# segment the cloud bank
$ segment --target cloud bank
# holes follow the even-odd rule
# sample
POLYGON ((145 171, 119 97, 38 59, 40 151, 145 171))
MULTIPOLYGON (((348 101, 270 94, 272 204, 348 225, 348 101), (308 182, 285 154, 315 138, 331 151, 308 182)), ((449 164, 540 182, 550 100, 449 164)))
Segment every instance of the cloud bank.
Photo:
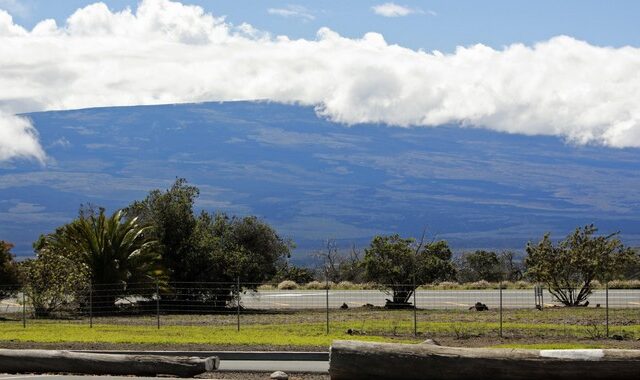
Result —
POLYGON ((41 159, 43 154, 34 131, 26 120, 10 115, 23 112, 107 106, 262 99, 279 102, 314 105, 319 115, 344 124, 383 123, 392 126, 434 126, 453 123, 511 133, 558 136, 576 144, 600 144, 613 147, 640 147, 640 49, 632 47, 614 48, 595 46, 563 35, 531 46, 515 44, 497 50, 480 44, 456 49, 454 53, 416 51, 387 43, 379 33, 368 33, 358 39, 345 38, 327 28, 320 29, 315 40, 291 39, 285 36, 271 36, 246 24, 235 26, 196 7, 166 0, 143 0, 136 10, 111 11, 100 2, 78 10, 60 27, 52 20, 42 21, 29 31, 16 24, 8 13, 0 11, 0 108, 5 111, 0 118, 0 159, 29 156, 41 159))

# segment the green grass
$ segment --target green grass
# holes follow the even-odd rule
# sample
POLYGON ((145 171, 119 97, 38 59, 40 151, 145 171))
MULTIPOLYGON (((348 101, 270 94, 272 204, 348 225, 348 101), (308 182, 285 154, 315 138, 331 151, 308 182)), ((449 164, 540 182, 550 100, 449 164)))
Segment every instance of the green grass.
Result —
POLYGON ((148 344, 177 344, 236 345, 304 346, 329 346, 334 339, 356 339, 370 341, 391 341, 416 342, 414 338, 400 337, 368 336, 353 337, 343 332, 334 332, 327 335, 323 325, 315 324, 275 325, 244 326, 239 333, 233 326, 162 326, 160 330, 153 326, 107 325, 100 324, 94 325, 92 329, 85 325, 75 324, 57 324, 36 322, 29 324, 27 328, 15 323, 0 323, 0 341, 40 342, 46 343, 85 342, 148 344))
MULTIPOLYGON (((419 336, 414 338, 413 311, 352 308, 347 310, 332 310, 330 314, 330 335, 325 333, 325 312, 316 310, 272 313, 244 313, 241 317, 241 332, 236 331, 236 317, 232 314, 198 315, 161 315, 161 330, 155 327, 156 319, 150 316, 121 316, 94 318, 94 328, 89 328, 87 319, 55 320, 28 320, 26 330, 18 320, 0 322, 0 341, 59 343, 73 342, 82 343, 162 344, 173 345, 191 344, 204 345, 289 346, 328 347, 333 339, 357 339, 369 341, 386 341, 417 342, 429 337, 438 337, 458 341, 462 344, 470 338, 478 342, 496 340, 500 326, 498 311, 477 312, 466 310, 418 310, 417 315, 419 336)), ((597 345, 605 336, 603 310, 594 308, 558 308, 539 311, 532 309, 506 309, 503 315, 503 336, 514 342, 553 344, 560 341, 588 340, 597 345)), ((610 312, 610 335, 619 335, 630 344, 640 337, 640 315, 637 309, 615 309, 610 312)))

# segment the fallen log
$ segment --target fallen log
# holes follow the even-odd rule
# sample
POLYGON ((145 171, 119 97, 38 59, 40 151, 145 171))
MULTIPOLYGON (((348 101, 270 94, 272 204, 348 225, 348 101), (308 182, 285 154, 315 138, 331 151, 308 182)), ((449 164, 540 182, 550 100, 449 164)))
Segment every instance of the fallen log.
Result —
POLYGON ((434 380, 467 379, 542 379, 601 380, 614 378, 620 380, 632 379, 637 380, 640 373, 640 350, 597 349, 579 350, 546 350, 443 347, 433 344, 408 344, 372 343, 353 341, 334 341, 330 350, 330 367, 329 372, 332 380, 353 379, 425 379, 434 380))
POLYGON ((193 357, 182 357, 154 355, 133 355, 82 353, 67 351, 43 350, 22 350, 0 349, 0 373, 66 373, 100 375, 124 375, 147 376, 168 375, 180 377, 190 377, 217 369, 220 360, 216 357, 201 358, 193 357))

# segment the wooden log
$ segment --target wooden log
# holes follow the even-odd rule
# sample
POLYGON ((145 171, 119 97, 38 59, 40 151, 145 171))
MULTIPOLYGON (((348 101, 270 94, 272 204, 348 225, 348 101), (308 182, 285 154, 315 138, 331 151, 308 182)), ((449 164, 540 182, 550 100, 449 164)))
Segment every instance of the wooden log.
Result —
POLYGON ((488 379, 497 380, 540 379, 601 380, 614 378, 620 380, 632 379, 636 380, 640 378, 640 350, 595 349, 583 350, 549 350, 470 348, 446 347, 430 344, 408 344, 372 343, 353 341, 334 341, 330 351, 330 367, 329 372, 332 380, 353 379, 421 379, 438 380, 461 379, 488 379))
POLYGON ((43 350, 22 350, 0 349, 0 373, 65 373, 103 375, 125 375, 146 376, 169 375, 181 377, 190 377, 217 369, 219 364, 218 357, 201 358, 152 355, 132 355, 83 353, 67 351, 43 350))

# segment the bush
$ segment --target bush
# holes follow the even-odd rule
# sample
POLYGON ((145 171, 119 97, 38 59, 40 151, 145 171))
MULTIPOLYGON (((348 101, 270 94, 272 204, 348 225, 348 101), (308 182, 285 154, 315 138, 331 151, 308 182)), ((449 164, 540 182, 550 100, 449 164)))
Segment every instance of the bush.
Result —
POLYGON ((303 286, 307 289, 312 290, 318 290, 325 289, 326 287, 326 283, 317 281, 312 281, 303 286))
POLYGON ((281 290, 294 290, 298 289, 299 285, 293 281, 287 280, 283 281, 278 284, 278 289, 281 290))
POLYGON ((615 280, 609 282, 609 288, 612 289, 640 289, 640 280, 615 280))
POLYGON ((491 289, 498 288, 497 283, 491 283, 485 280, 479 280, 481 281, 477 281, 465 284, 465 287, 469 289, 479 290, 486 289, 491 289))
POLYGON ((343 290, 347 290, 360 289, 360 287, 353 284, 352 282, 348 281, 340 281, 335 287, 336 289, 343 290))

